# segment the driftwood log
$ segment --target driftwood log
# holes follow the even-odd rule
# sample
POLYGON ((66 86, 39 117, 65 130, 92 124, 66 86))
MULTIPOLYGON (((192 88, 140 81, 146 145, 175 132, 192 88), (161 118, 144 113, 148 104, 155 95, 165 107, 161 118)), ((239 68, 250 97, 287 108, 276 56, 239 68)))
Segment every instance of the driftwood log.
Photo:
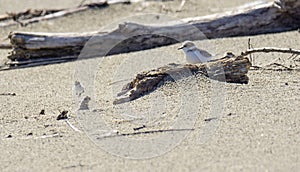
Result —
MULTIPOLYGON (((92 32, 94 33, 72 34, 68 33, 64 34, 42 33, 12 32, 9 36, 13 48, 11 54, 7 57, 13 61, 23 61, 19 64, 16 62, 7 64, 14 66, 23 65, 25 60, 27 65, 40 65, 40 58, 45 58, 50 64, 52 57, 54 62, 60 62, 59 58, 63 58, 67 57, 68 60, 77 58, 87 41, 92 39, 88 52, 82 55, 83 58, 135 51, 148 49, 171 44, 187 40, 196 40, 217 38, 224 37, 252 35, 258 34, 287 31, 294 30, 300 28, 300 0, 276 0, 276 1, 253 6, 240 8, 236 10, 220 14, 210 15, 209 16, 184 19, 184 23, 172 23, 156 26, 143 25, 132 23, 128 23, 120 24, 118 28, 110 32, 100 33, 92 32), (38 62, 35 64, 36 58, 38 62)), ((66 59, 62 59, 61 61, 66 61, 66 59)))
POLYGON ((184 64, 186 65, 178 64, 170 64, 153 70, 147 71, 137 74, 135 78, 129 83, 124 86, 122 90, 118 95, 117 99, 115 99, 114 104, 119 104, 127 102, 138 98, 153 91, 163 84, 167 81, 175 81, 173 76, 175 76, 176 80, 179 79, 200 73, 205 76, 218 81, 235 83, 246 84, 248 83, 247 73, 251 65, 251 64, 247 57, 241 56, 235 56, 231 58, 226 57, 206 63, 200 64, 184 64))

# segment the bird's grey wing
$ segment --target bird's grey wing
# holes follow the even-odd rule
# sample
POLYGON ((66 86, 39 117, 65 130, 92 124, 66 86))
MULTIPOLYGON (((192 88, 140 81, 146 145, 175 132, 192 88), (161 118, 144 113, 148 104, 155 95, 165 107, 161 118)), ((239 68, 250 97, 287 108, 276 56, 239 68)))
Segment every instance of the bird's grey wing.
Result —
POLYGON ((206 51, 201 49, 198 49, 203 56, 208 57, 212 57, 212 55, 206 51))

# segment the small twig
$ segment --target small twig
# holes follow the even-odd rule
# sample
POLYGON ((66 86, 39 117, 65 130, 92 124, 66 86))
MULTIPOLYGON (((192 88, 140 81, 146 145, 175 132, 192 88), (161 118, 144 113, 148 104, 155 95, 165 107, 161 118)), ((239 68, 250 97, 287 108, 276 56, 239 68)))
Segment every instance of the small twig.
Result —
POLYGON ((252 65, 250 69, 251 70, 257 70, 262 69, 262 67, 258 66, 253 65, 255 66, 252 65))
POLYGON ((160 130, 152 130, 139 132, 127 133, 118 133, 115 135, 108 135, 100 137, 97 137, 97 139, 110 138, 114 137, 127 136, 139 135, 144 134, 151 134, 158 133, 167 132, 182 131, 193 131, 194 129, 192 128, 190 129, 170 129, 162 130, 164 129, 160 130))
POLYGON ((272 63, 263 67, 257 66, 251 66, 252 68, 252 70, 261 70, 261 72, 266 71, 300 71, 300 68, 291 68, 278 63, 272 63), (267 67, 271 67, 274 66, 283 67, 278 69, 274 68, 269 68, 267 67))
POLYGON ((3 70, 20 69, 18 68, 33 67, 43 65, 47 65, 59 63, 65 62, 69 62, 73 60, 77 59, 77 56, 65 56, 67 57, 49 58, 43 58, 33 59, 18 61, 14 61, 6 62, 4 67, 3 65, 1 69, 0 67, 0 71, 3 70))
POLYGON ((288 60, 292 60, 293 61, 295 66, 299 66, 295 63, 300 60, 295 59, 300 55, 295 54, 292 54, 288 59, 288 60))
POLYGON ((50 135, 46 135, 38 137, 33 138, 35 139, 41 139, 50 138, 57 137, 61 136, 61 135, 57 133, 57 134, 50 135))
MULTIPOLYGON (((248 49, 252 49, 251 40, 251 38, 248 38, 248 49)), ((250 61, 254 66, 254 61, 251 54, 249 56, 250 61)))
POLYGON ((64 56, 66 57, 61 57, 45 58, 41 58, 33 59, 35 58, 31 59, 18 61, 11 61, 6 63, 6 65, 14 66, 18 66, 30 64, 36 64, 34 63, 38 64, 42 62, 43 63, 49 62, 51 65, 51 62, 54 62, 64 60, 70 60, 70 61, 78 58, 76 57, 78 56, 64 56))
POLYGON ((12 93, 8 92, 9 93, 0 93, 0 96, 16 96, 16 93, 12 93))
MULTIPOLYGON (((273 66, 279 66, 279 67, 283 67, 284 69, 281 69, 281 70, 294 70, 292 68, 290 68, 278 63, 272 63, 266 66, 266 67, 272 66, 273 65, 273 66)), ((280 69, 279 69, 280 70, 280 69)))
POLYGON ((67 116, 68 112, 69 111, 65 110, 63 111, 58 115, 56 119, 59 120, 64 120, 67 124, 67 125, 73 129, 73 130, 77 132, 82 132, 80 130, 70 123, 68 119, 69 119, 68 114, 67 116))
POLYGON ((144 128, 146 128, 146 126, 145 125, 141 125, 143 126, 133 128, 134 131, 140 130, 144 128))
MULTIPOLYGON (((241 56, 245 56, 250 55, 250 59, 253 60, 255 60, 251 58, 251 54, 256 53, 262 53, 260 52, 266 53, 273 52, 284 53, 288 53, 293 54, 287 59, 291 59, 295 61, 295 59, 299 54, 300 56, 300 50, 298 50, 290 48, 282 48, 272 47, 254 48, 249 48, 251 45, 249 39, 248 42, 248 47, 249 49, 244 52, 241 53, 241 56)), ((300 69, 291 68, 275 62, 278 60, 275 60, 275 61, 268 65, 264 67, 259 67, 257 66, 252 65, 253 68, 251 69, 258 70, 256 69, 271 70, 280 70, 278 71, 287 70, 298 70, 300 69), (284 69, 270 69, 264 68, 272 65, 279 66, 283 68, 284 69)))
POLYGON ((182 0, 180 5, 176 11, 177 12, 183 11, 182 10, 182 9, 186 2, 186 0, 182 0))
POLYGON ((218 118, 216 117, 210 117, 212 118, 208 118, 204 119, 204 121, 209 122, 213 120, 218 120, 218 118))
POLYGON ((69 127, 71 127, 74 131, 82 133, 80 132, 83 132, 76 127, 70 123, 68 119, 65 119, 65 121, 69 127))
POLYGON ((0 43, 0 49, 11 49, 12 47, 12 45, 10 44, 0 43))
POLYGON ((241 53, 242 56, 246 56, 253 53, 263 52, 266 53, 272 52, 287 53, 300 55, 300 50, 298 50, 290 48, 285 48, 269 47, 266 47, 262 48, 255 48, 249 49, 244 52, 241 53))
MULTIPOLYGON (((56 133, 56 134, 49 135, 45 135, 37 137, 26 137, 14 138, 17 139, 23 140, 38 139, 45 139, 49 138, 62 137, 60 134, 56 133)), ((10 135, 9 135, 6 137, 10 139, 13 137, 10 135)))
POLYGON ((295 66, 299 66, 295 63, 298 62, 300 61, 300 59, 295 59, 299 56, 297 55, 295 55, 292 59, 294 63, 295 66))
POLYGON ((251 70, 262 70, 262 72, 265 71, 300 71, 300 68, 294 68, 288 67, 278 63, 272 63, 263 67, 259 66, 251 66, 251 70), (276 66, 281 67, 283 68, 267 68, 272 66, 276 66))

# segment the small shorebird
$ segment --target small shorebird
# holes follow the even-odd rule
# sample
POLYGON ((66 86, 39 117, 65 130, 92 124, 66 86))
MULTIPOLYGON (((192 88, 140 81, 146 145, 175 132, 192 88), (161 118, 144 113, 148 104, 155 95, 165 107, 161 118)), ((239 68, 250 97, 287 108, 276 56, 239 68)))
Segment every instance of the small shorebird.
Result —
POLYGON ((184 41, 186 42, 183 42, 181 47, 178 48, 178 50, 182 49, 185 53, 187 62, 192 64, 199 63, 203 63, 211 60, 212 59, 212 55, 206 51, 201 49, 197 48, 193 42, 189 41, 184 41))
POLYGON ((223 56, 223 57, 230 58, 237 57, 231 52, 226 52, 223 56))

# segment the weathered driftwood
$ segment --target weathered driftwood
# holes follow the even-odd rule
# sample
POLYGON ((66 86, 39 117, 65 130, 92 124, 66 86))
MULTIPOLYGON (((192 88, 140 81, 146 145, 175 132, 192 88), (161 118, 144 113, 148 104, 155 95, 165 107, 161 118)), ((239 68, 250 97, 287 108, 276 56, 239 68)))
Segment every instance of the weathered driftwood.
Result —
POLYGON ((117 99, 115 99, 114 104, 118 104, 130 101, 138 98, 157 89, 162 84, 167 81, 174 81, 174 78, 179 79, 200 73, 212 79, 225 82, 240 83, 248 83, 248 78, 246 75, 251 65, 251 64, 247 57, 239 56, 231 58, 225 57, 217 60, 202 64, 184 64, 186 65, 179 64, 171 64, 153 70, 147 71, 137 74, 133 81, 124 86, 122 90, 118 95, 117 99))
POLYGON ((96 8, 105 7, 112 4, 123 3, 129 3, 132 1, 128 0, 100 0, 92 3, 84 4, 81 5, 77 7, 66 9, 28 9, 22 12, 16 13, 9 13, 2 15, 0 15, 0 27, 6 27, 20 24, 21 26, 25 26, 31 23, 39 22, 41 21, 53 19, 61 17, 80 12, 87 10, 91 8, 96 8))
POLYGON ((255 48, 249 49, 244 52, 240 53, 244 56, 246 56, 253 53, 257 53, 261 52, 266 53, 273 52, 284 53, 295 54, 300 55, 300 50, 293 49, 289 48, 285 48, 269 47, 265 47, 261 48, 255 48))
POLYGON ((300 26, 299 18, 300 19, 300 0, 276 0, 273 2, 263 3, 258 5, 250 6, 246 6, 243 8, 239 8, 233 11, 201 17, 192 18, 184 19, 185 22, 192 24, 200 30, 209 38, 214 38, 236 36, 241 36, 261 34, 279 32, 294 30, 298 29, 300 26))
POLYGON ((235 36, 250 35, 275 32, 294 30, 300 28, 300 1, 294 0, 280 0, 272 3, 268 3, 244 8, 220 14, 194 18, 184 19, 184 23, 172 23, 156 26, 143 25, 132 23, 128 23, 120 24, 118 28, 110 32, 104 33, 62 34, 14 32, 9 35, 13 49, 11 54, 8 58, 12 60, 25 60, 35 58, 54 58, 68 56, 77 56, 89 39, 93 37, 93 40, 89 47, 88 52, 83 55, 84 57, 103 56, 109 54, 123 53, 133 51, 143 50, 160 46, 168 45, 186 40, 196 40, 235 36))

